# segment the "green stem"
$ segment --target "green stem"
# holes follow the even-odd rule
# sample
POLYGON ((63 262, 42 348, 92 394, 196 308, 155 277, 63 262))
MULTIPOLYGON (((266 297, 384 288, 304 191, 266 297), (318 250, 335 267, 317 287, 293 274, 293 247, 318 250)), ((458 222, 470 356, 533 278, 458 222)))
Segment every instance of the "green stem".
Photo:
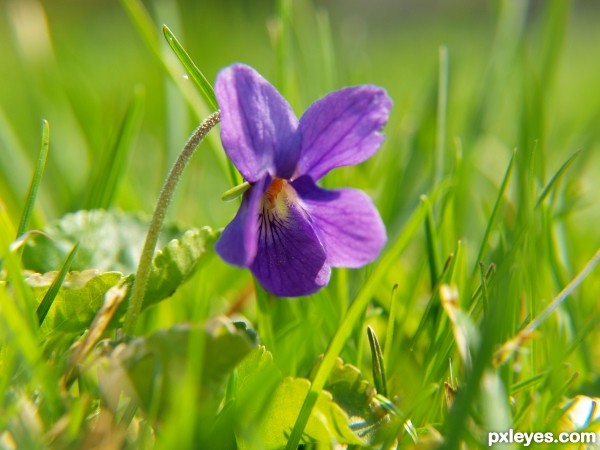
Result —
POLYGON ((138 317, 141 310, 150 272, 155 249, 167 210, 182 173, 194 152, 207 133, 220 121, 220 112, 216 111, 206 118, 192 134, 171 169, 162 188, 153 214, 140 259, 134 282, 131 298, 125 318, 124 329, 125 333, 130 335, 134 333, 138 317))

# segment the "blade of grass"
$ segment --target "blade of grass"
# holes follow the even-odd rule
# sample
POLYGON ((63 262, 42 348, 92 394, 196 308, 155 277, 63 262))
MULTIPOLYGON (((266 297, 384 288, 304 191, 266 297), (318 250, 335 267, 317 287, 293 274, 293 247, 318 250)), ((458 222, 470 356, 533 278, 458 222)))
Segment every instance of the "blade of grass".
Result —
POLYGON ((23 279, 21 266, 15 252, 11 251, 12 239, 13 239, 15 230, 0 199, 0 258, 3 262, 6 273, 6 280, 11 283, 15 299, 14 303, 17 310, 22 315, 21 322, 26 324, 24 330, 30 329, 33 327, 37 330, 38 326, 33 313, 36 303, 30 288, 23 279))
MULTIPOLYGON (((15 204, 20 204, 23 190, 22 182, 25 175, 32 173, 31 163, 27 157, 27 151, 17 135, 4 110, 0 106, 0 148, 3 148, 0 152, 0 174, 7 189, 9 190, 11 198, 15 204)), ((3 199, 8 203, 8 198, 3 199)))
POLYGON ((501 184, 491 215, 487 223, 483 238, 478 252, 473 271, 473 278, 477 270, 482 259, 492 230, 495 224, 499 209, 507 187, 514 166, 516 150, 514 150, 511 157, 501 184))
MULTIPOLYGON (((202 96, 197 95, 196 91, 185 81, 180 72, 180 64, 171 52, 163 52, 157 29, 143 3, 139 0, 119 0, 143 40, 164 70, 176 85, 195 114, 198 119, 204 118, 213 112, 202 96)), ((231 163, 222 151, 218 136, 209 134, 207 141, 211 148, 224 173, 229 179, 232 186, 238 185, 241 181, 231 163)))
POLYGON ((368 336, 372 359, 372 367, 373 379, 376 391, 386 397, 388 395, 385 369, 383 356, 380 344, 374 331, 370 326, 367 326, 367 334, 368 336))
POLYGON ((47 409, 53 417, 58 418, 62 414, 64 407, 57 388, 59 384, 54 372, 47 365, 41 351, 38 323, 33 312, 35 308, 35 301, 30 288, 24 281, 19 261, 16 254, 10 251, 10 242, 15 234, 15 230, 7 215, 0 201, 0 255, 4 261, 8 280, 13 288, 9 291, 0 285, 0 322, 4 331, 11 337, 10 344, 16 351, 22 361, 21 369, 26 366, 39 390, 42 408, 47 409))
POLYGON ((517 383, 513 384, 510 393, 511 396, 517 394, 534 386, 535 386, 543 381, 547 375, 547 372, 542 372, 535 375, 517 383))
MULTIPOLYGON (((470 307, 469 314, 474 315, 477 307, 479 303, 480 296, 484 295, 483 294, 483 286, 480 284, 476 289, 471 296, 470 301, 470 307)), ((492 263, 488 267, 485 273, 485 279, 488 284, 490 282, 496 270, 496 266, 492 263)))
POLYGON ((297 448, 313 408, 335 363, 337 357, 351 334, 354 327, 361 318, 377 287, 384 277, 415 235, 425 219, 426 209, 423 202, 420 207, 415 211, 392 246, 385 254, 377 265, 349 308, 334 336, 316 373, 289 438, 286 449, 293 450, 297 448))
POLYGON ((544 85, 544 92, 547 92, 547 87, 553 80, 566 34, 566 30, 569 19, 570 2, 562 0, 550 0, 544 10, 544 19, 543 30, 541 38, 542 46, 541 56, 540 73, 545 75, 539 79, 544 85))
POLYGON ((38 160, 29 188, 20 222, 17 232, 17 238, 23 234, 24 234, 28 227, 35 203, 45 166, 49 149, 49 126, 48 121, 44 119, 42 122, 42 137, 41 148, 39 153, 38 160))
POLYGON ((291 44, 292 0, 277 0, 277 10, 278 30, 276 45, 277 66, 276 66, 279 89, 283 96, 288 99, 292 98, 290 88, 292 81, 292 68, 293 54, 291 44))
POLYGON ((426 197, 422 197, 422 201, 425 203, 427 211, 425 223, 425 227, 426 243, 429 267, 430 275, 430 285, 432 289, 437 283, 439 274, 438 248, 438 243, 433 216, 432 205, 426 197))
POLYGON ((394 329, 396 324, 397 306, 397 302, 398 284, 395 284, 392 289, 390 308, 387 325, 386 332, 385 344, 383 356, 383 360, 388 364, 388 368, 391 365, 390 360, 392 350, 394 333, 394 329))
POLYGON ((541 204, 550 193, 562 176, 582 152, 582 150, 579 150, 569 157, 561 166, 558 171, 554 174, 550 180, 546 185, 537 200, 535 204, 536 209, 541 204))
POLYGON ((266 348, 273 353, 275 353, 275 340, 273 332, 273 325, 271 320, 270 307, 270 302, 275 299, 272 295, 265 291, 257 280, 254 280, 257 304, 257 320, 261 339, 266 348))
MULTIPOLYGON (((439 288, 445 276, 449 273, 451 274, 455 264, 457 254, 455 255, 450 255, 445 264, 444 269, 435 286, 431 289, 431 293, 427 305, 416 330, 411 340, 410 347, 414 348, 428 323, 437 323, 438 321, 440 306, 436 301, 439 296, 439 288)), ((460 251, 460 246, 456 248, 460 251)), ((435 330, 433 332, 435 335, 435 330)))
POLYGON ((481 285, 480 283, 481 288, 483 304, 483 310, 485 314, 488 311, 489 299, 487 282, 485 266, 481 261, 480 264, 480 273, 481 285))
POLYGON ((590 274, 600 261, 600 248, 572 281, 559 293, 549 305, 524 328, 497 350, 494 357, 494 363, 498 366, 504 363, 524 341, 529 339, 537 329, 579 286, 590 274))
POLYGON ((41 326, 45 319, 68 272, 75 256, 79 244, 75 244, 68 255, 60 270, 47 291, 39 305, 36 311, 39 325, 41 326))
POLYGON ((321 9, 316 12, 317 30, 319 36, 318 41, 321 45, 321 52, 322 56, 321 61, 321 69, 324 77, 326 90, 329 91, 334 89, 336 84, 336 72, 335 70, 336 56, 334 48, 330 20, 327 11, 321 9))
POLYGON ((135 138, 139 131, 143 116, 145 92, 142 86, 137 86, 129 103, 114 144, 109 152, 106 152, 100 167, 88 188, 87 199, 84 203, 86 209, 106 209, 111 206, 126 169, 135 138))
POLYGON ((166 25, 163 25, 162 30, 167 42, 194 82, 204 97, 209 106, 214 110, 219 109, 213 87, 208 81, 204 75, 198 68, 172 32, 166 25))
POLYGON ((448 51, 446 46, 440 46, 438 54, 439 58, 438 88, 436 137, 434 179, 434 183, 438 183, 442 178, 444 170, 445 141, 446 135, 446 122, 447 110, 448 88, 448 51))

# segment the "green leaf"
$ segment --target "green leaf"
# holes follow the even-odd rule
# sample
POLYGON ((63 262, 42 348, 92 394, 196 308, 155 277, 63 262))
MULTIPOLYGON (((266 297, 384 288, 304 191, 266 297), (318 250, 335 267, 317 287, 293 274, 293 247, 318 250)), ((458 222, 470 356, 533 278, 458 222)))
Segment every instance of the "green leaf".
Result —
POLYGON ((260 423, 272 399, 273 394, 282 381, 283 377, 278 367, 274 364, 272 355, 262 344, 246 357, 236 368, 237 375, 236 398, 235 406, 236 416, 244 420, 238 420, 236 431, 237 442, 239 448, 260 448, 262 444, 262 437, 255 424, 260 423))
MULTIPOLYGON (((396 416, 390 413, 387 405, 392 402, 378 395, 375 389, 362 375, 361 371, 356 367, 350 364, 345 364, 341 358, 337 358, 336 362, 325 384, 324 389, 331 394, 333 399, 345 412, 350 419, 354 433, 362 439, 365 445, 374 445, 389 439, 389 432, 398 428, 398 420, 396 416)), ((314 370, 318 370, 318 365, 314 370)))
MULTIPOLYGON (((267 449, 278 449, 284 447, 310 387, 310 381, 304 378, 282 377, 272 359, 272 355, 261 346, 240 364, 237 369, 237 379, 238 387, 236 407, 240 425, 236 433, 239 449, 249 449, 259 447, 267 449)), ((357 445, 375 445, 389 438, 387 430, 394 430, 398 428, 398 422, 385 406, 373 387, 362 377, 361 373, 356 367, 345 364, 338 358, 324 389, 319 393, 312 413, 309 418, 302 437, 302 442, 330 443, 334 441, 342 444, 357 445)))
MULTIPOLYGON (((24 268, 40 273, 44 273, 59 269, 75 243, 79 242, 79 248, 71 267, 72 270, 84 270, 92 268, 103 271, 117 271, 127 275, 135 272, 148 227, 148 221, 139 215, 113 210, 82 210, 65 216, 45 228, 43 234, 33 234, 28 240, 23 252, 23 262, 24 268)), ((163 246, 181 233, 176 227, 164 227, 158 246, 163 246)))
POLYGON ((201 258, 219 235, 207 227, 189 230, 180 238, 172 240, 161 250, 155 253, 142 308, 143 309, 172 295, 179 286, 190 277, 198 265, 201 258))
MULTIPOLYGON (((67 332, 80 333, 88 327, 103 304, 104 296, 109 289, 117 284, 122 279, 122 274, 115 272, 101 272, 97 270, 91 269, 83 271, 70 272, 66 275, 61 287, 58 291, 41 327, 43 334, 51 335, 58 332, 67 332)), ((40 300, 45 296, 59 272, 50 272, 45 274, 30 274, 25 280, 33 289, 34 295, 40 300)))
MULTIPOLYGON (((306 379, 288 377, 283 380, 272 395, 272 400, 258 426, 258 432, 264 449, 278 449, 284 447, 288 440, 288 436, 293 426, 310 387, 310 381, 306 379)), ((317 400, 313 412, 308 421, 301 442, 318 442, 327 443, 333 441, 346 444, 363 445, 363 441, 355 435, 350 426, 349 418, 340 406, 335 403, 331 394, 322 390, 317 400)), ((237 441, 240 449, 251 448, 243 442, 237 441)))
POLYGON ((252 349, 256 344, 251 333, 224 317, 216 317, 201 325, 179 325, 167 330, 162 330, 148 336, 137 338, 127 343, 121 343, 115 346, 110 353, 96 360, 95 365, 100 370, 99 377, 100 387, 109 405, 115 409, 123 392, 148 410, 154 405, 160 404, 158 411, 165 411, 170 398, 169 393, 185 380, 188 370, 197 369, 190 366, 190 352, 200 353, 202 357, 200 370, 194 373, 200 386, 198 403, 208 396, 215 395, 223 385, 226 377, 231 371, 252 349))

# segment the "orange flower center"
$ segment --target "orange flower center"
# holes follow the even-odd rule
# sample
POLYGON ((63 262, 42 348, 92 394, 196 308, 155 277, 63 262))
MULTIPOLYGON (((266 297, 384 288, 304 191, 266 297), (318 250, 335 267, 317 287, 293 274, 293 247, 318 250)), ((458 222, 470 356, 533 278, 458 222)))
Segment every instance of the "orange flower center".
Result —
POLYGON ((281 219, 284 219, 288 216, 290 205, 297 200, 296 192, 286 179, 274 178, 264 193, 262 200, 262 210, 270 215, 275 215, 281 219))
MULTIPOLYGON (((277 201, 279 196, 282 192, 287 184, 286 180, 279 178, 275 178, 266 190, 264 194, 263 203, 265 207, 269 209, 273 209, 277 205, 277 201)), ((281 196, 284 197, 285 195, 281 196)))

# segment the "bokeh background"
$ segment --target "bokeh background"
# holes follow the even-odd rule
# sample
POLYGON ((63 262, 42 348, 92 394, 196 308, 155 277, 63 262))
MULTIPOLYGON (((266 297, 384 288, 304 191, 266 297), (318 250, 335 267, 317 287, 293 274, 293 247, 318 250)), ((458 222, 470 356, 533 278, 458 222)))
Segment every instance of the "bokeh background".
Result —
MULTIPOLYGON (((381 150, 364 165, 332 171, 323 181, 326 187, 350 185, 367 191, 378 205, 392 243, 425 194, 438 190, 427 225, 436 235, 435 246, 421 228, 372 294, 374 299, 340 355, 370 376, 370 356, 364 330, 368 323, 383 337, 390 311, 392 286, 398 283, 395 342, 389 366, 391 391, 419 427, 451 422, 444 396, 444 381, 454 379, 447 360, 456 353, 450 325, 441 312, 433 277, 451 252, 465 251, 456 272, 464 308, 480 327, 488 357, 546 305, 578 273, 600 243, 600 155, 600 4, 595 0, 456 0, 452 1, 364 0, 204 0, 200 1, 134 0, 0 0, 0 201, 17 224, 40 147, 42 118, 50 123, 50 151, 31 228, 40 228, 68 213, 98 205, 93 193, 102 182, 107 156, 117 145, 128 158, 114 195, 105 206, 150 214, 166 172, 194 128, 210 111, 165 42, 160 25, 167 24, 211 83, 221 68, 238 61, 253 66, 281 90, 298 115, 322 95, 346 85, 372 83, 385 87, 395 103, 381 150), (476 256, 482 242, 483 266, 498 265, 489 300, 500 312, 492 331, 476 294, 480 280, 476 256), (507 166, 516 148, 514 170, 488 241, 484 238, 507 166), (582 151, 538 209, 533 204, 564 162, 578 151, 582 151), (436 384, 429 396, 423 383, 436 384), (141 3, 147 11, 130 14, 141 3), (423 322, 425 331, 415 339, 423 322)), ((496 372, 510 395, 498 395, 522 425, 539 430, 557 421, 563 394, 600 396, 600 332, 597 326, 600 279, 596 273, 540 329, 538 339, 496 372), (512 395, 516 383, 533 383, 512 395)), ((335 334, 351 300, 371 274, 372 267, 350 271, 335 270, 329 287, 309 298, 276 300, 270 310, 278 345, 275 358, 285 375, 306 377, 335 334)), ((143 313, 140 327, 145 333, 189 321, 201 322, 219 313, 242 313, 256 324, 252 281, 248 272, 228 266, 215 257, 171 298, 143 313)), ((182 180, 168 215, 182 229, 204 226, 222 228, 234 215, 239 203, 220 201, 221 194, 231 187, 217 133, 213 132, 195 155, 182 180)), ((197 425, 190 408, 172 416, 172 433, 178 433, 179 418, 189 417, 190 431, 197 425)), ((465 405, 463 419, 471 413, 471 404, 465 405)), ((458 384, 465 371, 457 364, 458 384)))
MULTIPOLYGON (((344 1, 295 2, 290 48, 292 52, 290 74, 294 84, 285 89, 298 115, 322 94, 344 85, 369 82, 385 86, 395 103, 385 151, 406 168, 415 159, 425 159, 423 167, 428 167, 436 134, 427 112, 435 107, 439 46, 446 45, 449 57, 449 85, 447 127, 448 153, 454 153, 454 137, 461 138, 467 161, 496 182, 513 148, 520 145, 519 119, 529 90, 549 85, 543 96, 543 145, 548 147, 548 168, 557 168, 565 156, 581 148, 592 154, 598 138, 600 56, 598 52, 600 9, 594 0, 565 2, 568 17, 559 54, 545 55, 551 37, 544 33, 543 1, 344 1), (524 86, 522 70, 530 70, 530 86, 524 86), (470 120, 479 115, 478 130, 472 129, 470 120), (322 36, 331 36, 324 46, 322 36)), ((199 119, 140 36, 118 1, 32 0, 3 0, 0 9, 0 175, 7 181, 0 184, 0 193, 14 217, 18 216, 39 147, 41 118, 48 119, 51 129, 51 150, 39 205, 46 218, 55 218, 75 208, 99 156, 113 145, 128 104, 137 86, 145 91, 145 105, 140 130, 132 144, 131 163, 115 204, 124 208, 151 211, 157 190, 172 160, 199 119)), ((275 1, 168 1, 145 1, 155 25, 168 24, 211 82, 221 67, 239 61, 252 65, 281 88, 277 70, 275 1)), ((190 223, 222 226, 236 207, 215 201, 229 185, 221 172, 213 170, 214 154, 200 151, 189 174, 196 181, 183 183, 177 201, 195 207, 177 208, 178 217, 190 223)), ((427 177, 409 170, 414 176, 399 182, 403 189, 414 189, 415 202, 427 177)), ((589 191, 598 187, 588 178, 580 186, 589 191)), ((584 174, 596 178, 592 166, 584 174)))

